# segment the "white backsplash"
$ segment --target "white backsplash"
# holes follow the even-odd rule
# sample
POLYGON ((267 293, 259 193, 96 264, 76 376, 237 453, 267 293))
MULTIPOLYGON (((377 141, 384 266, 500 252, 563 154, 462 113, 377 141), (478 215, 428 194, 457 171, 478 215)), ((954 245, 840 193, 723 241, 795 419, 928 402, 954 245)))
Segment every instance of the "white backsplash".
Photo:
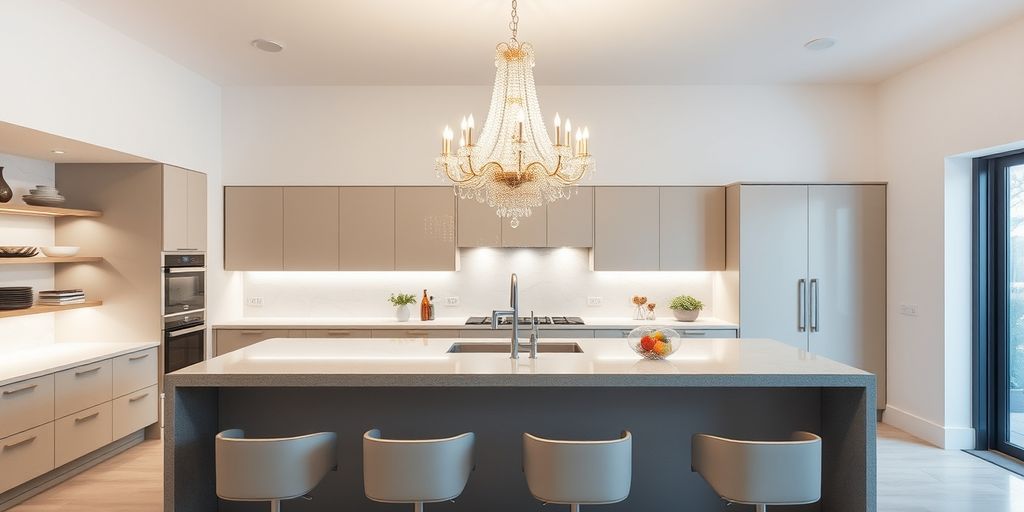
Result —
MULTIPOLYGON (((53 314, 44 314, 0 319, 0 352, 46 343, 53 343, 55 334, 53 314)), ((4 154, 0 154, 0 166, 4 167, 4 177, 15 193, 11 203, 23 204, 21 197, 37 184, 54 185, 54 163, 4 154)), ((54 223, 53 218, 10 215, 0 215, 0 245, 50 246, 54 244, 54 223)), ((54 288, 53 269, 51 265, 0 266, 0 286, 32 286, 35 291, 54 288)))
POLYGON ((510 272, 518 273, 520 289, 520 308, 525 314, 533 309, 537 314, 600 317, 630 317, 633 310, 630 300, 633 295, 644 295, 656 303, 659 317, 672 315, 667 306, 670 298, 682 294, 692 295, 706 303, 705 315, 714 316, 712 301, 715 272, 596 272, 589 270, 589 250, 569 248, 547 249, 512 249, 478 248, 460 250, 461 266, 458 272, 245 272, 243 278, 244 300, 259 297, 263 299, 263 306, 243 306, 246 317, 314 317, 333 316, 356 317, 384 317, 393 315, 393 309, 385 299, 393 292, 414 293, 419 300, 424 288, 435 297, 437 317, 489 315, 491 310, 508 307, 510 272), (459 296, 460 306, 444 306, 447 296, 459 296), (587 297, 602 297, 602 306, 588 306, 587 297))

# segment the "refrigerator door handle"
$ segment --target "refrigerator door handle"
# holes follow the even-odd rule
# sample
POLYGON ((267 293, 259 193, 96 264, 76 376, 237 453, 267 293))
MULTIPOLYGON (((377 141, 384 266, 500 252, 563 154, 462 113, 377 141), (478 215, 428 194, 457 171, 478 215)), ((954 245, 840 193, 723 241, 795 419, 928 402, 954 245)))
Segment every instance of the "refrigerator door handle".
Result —
POLYGON ((815 278, 810 280, 810 289, 811 299, 810 304, 811 308, 810 321, 810 332, 819 332, 820 328, 819 316, 820 306, 819 308, 820 287, 819 280, 815 278))
POLYGON ((806 306, 807 284, 806 279, 802 278, 798 280, 797 292, 798 290, 797 299, 797 307, 798 311, 797 320, 797 324, 798 332, 806 332, 807 329, 806 324, 806 306))

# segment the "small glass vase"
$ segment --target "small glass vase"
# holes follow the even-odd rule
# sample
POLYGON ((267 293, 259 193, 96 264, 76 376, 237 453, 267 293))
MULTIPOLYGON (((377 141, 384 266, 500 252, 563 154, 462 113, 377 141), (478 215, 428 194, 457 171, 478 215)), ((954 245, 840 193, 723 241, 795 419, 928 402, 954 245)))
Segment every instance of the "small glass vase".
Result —
POLYGON ((643 305, 636 305, 633 317, 633 320, 647 320, 647 315, 643 305))

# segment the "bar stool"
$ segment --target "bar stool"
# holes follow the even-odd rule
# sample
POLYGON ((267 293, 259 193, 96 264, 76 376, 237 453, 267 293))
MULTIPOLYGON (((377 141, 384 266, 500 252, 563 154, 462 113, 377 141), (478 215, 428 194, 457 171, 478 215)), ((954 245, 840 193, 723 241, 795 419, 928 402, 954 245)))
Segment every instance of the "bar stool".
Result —
POLYGON ((543 439, 527 433, 523 434, 524 471, 531 494, 537 499, 546 503, 569 504, 572 512, 578 512, 581 505, 606 504, 621 502, 628 497, 631 485, 632 439, 630 432, 624 431, 619 439, 604 441, 570 441, 543 439))
POLYGON ((414 504, 415 512, 422 512, 424 504, 454 500, 463 492, 474 467, 473 458, 475 433, 466 433, 446 439, 411 440, 383 439, 380 430, 374 428, 363 435, 364 490, 367 497, 376 502, 414 504))
POLYGON ((222 432, 215 437, 216 491, 220 498, 233 501, 270 501, 272 512, 280 512, 280 501, 301 497, 313 489, 329 471, 337 469, 337 435, 333 433, 318 433, 289 438, 247 439, 243 430, 233 429, 222 432))
POLYGON ((821 496, 822 450, 820 436, 806 432, 794 432, 789 441, 744 441, 704 434, 697 434, 692 437, 692 470, 698 472, 723 499, 733 503, 756 505, 757 512, 765 512, 768 505, 797 505, 817 502, 821 496))

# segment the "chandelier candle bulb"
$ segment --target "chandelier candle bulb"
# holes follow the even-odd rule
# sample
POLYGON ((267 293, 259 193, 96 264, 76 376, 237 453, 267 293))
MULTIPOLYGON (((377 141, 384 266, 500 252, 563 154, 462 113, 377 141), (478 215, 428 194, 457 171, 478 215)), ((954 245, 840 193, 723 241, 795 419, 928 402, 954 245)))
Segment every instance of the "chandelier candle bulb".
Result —
POLYGON ((572 127, 570 119, 566 118, 564 131, 565 137, 565 144, 567 147, 571 145, 572 127))
POLYGON ((555 145, 560 147, 561 143, 561 126, 560 117, 558 113, 556 112, 554 119, 555 132, 556 136, 556 141, 555 145))
POLYGON ((474 118, 472 114, 470 114, 467 123, 467 141, 469 146, 473 146, 473 136, 472 134, 475 122, 474 123, 474 118))

